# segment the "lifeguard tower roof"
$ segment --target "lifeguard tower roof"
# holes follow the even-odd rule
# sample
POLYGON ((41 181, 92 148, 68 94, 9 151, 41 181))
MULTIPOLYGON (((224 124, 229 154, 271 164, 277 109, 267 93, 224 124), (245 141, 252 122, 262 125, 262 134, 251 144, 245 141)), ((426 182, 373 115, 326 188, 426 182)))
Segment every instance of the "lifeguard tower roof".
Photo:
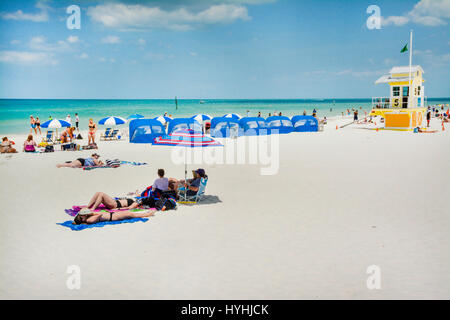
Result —
MULTIPOLYGON (((390 70, 388 75, 385 75, 381 77, 375 81, 375 84, 386 83, 398 82, 409 81, 409 73, 410 71, 409 66, 395 66, 390 70)), ((424 71, 420 65, 416 65, 411 67, 411 74, 413 79, 416 75, 420 74, 420 75, 424 73, 424 71)))

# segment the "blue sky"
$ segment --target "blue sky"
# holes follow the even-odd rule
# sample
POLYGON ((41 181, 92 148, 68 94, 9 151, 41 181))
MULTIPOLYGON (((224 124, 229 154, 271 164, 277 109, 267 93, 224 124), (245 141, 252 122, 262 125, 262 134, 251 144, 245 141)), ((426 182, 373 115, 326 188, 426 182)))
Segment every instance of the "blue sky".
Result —
POLYGON ((425 94, 429 97, 449 97, 450 45, 450 0, 342 1, 249 0, 97 1, 20 1, 0 0, 0 98, 108 98, 115 99, 172 98, 176 96, 183 98, 365 98, 388 95, 388 88, 383 85, 374 86, 374 81, 394 65, 408 65, 409 57, 399 51, 408 42, 410 29, 414 30, 413 64, 420 64, 425 70, 425 94), (81 29, 68 30, 66 8, 74 3, 81 8, 81 29), (378 5, 381 11, 381 29, 369 29, 365 23, 370 15, 365 10, 371 5, 378 5))

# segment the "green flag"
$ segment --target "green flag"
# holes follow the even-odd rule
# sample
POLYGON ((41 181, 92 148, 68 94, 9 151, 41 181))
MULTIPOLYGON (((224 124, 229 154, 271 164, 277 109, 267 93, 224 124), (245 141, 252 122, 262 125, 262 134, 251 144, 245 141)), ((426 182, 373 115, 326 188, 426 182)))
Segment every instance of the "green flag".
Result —
POLYGON ((401 51, 401 53, 409 51, 408 50, 408 44, 406 44, 401 51))

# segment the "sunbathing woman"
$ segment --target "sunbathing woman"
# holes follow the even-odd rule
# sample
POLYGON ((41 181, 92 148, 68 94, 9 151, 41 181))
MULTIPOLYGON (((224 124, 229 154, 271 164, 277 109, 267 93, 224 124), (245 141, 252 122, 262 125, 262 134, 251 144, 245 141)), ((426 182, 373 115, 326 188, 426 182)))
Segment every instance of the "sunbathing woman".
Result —
POLYGON ((98 158, 101 156, 96 153, 95 153, 91 155, 91 158, 78 158, 78 159, 71 162, 70 161, 62 164, 58 164, 56 165, 58 168, 63 167, 79 168, 84 167, 88 167, 99 166, 103 165, 103 162, 98 158))
POLYGON ((141 218, 153 216, 156 210, 150 210, 143 212, 136 212, 126 211, 118 212, 98 213, 78 214, 74 219, 74 224, 94 224, 99 222, 110 221, 117 221, 135 218, 141 218))
POLYGON ((139 202, 131 198, 116 200, 110 196, 102 192, 96 192, 88 204, 87 208, 93 210, 97 209, 100 204, 102 204, 108 209, 132 209, 136 208, 140 206, 139 202))

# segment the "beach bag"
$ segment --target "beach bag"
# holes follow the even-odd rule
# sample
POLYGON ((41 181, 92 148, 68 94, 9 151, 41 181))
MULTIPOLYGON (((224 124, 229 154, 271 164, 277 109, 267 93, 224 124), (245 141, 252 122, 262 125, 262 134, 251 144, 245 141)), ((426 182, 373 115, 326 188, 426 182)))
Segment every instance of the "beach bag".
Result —
POLYGON ((35 152, 35 148, 34 145, 25 145, 25 149, 24 147, 25 152, 35 152))
POLYGON ((83 139, 81 135, 82 134, 78 134, 77 139, 82 140, 83 139))
POLYGON ((114 160, 107 159, 106 162, 107 165, 111 167, 119 167, 120 165, 120 160, 118 159, 112 159, 114 160))
POLYGON ((72 143, 68 144, 62 145, 62 150, 72 150, 72 151, 76 149, 76 145, 75 143, 72 143))
POLYGON ((47 145, 46 147, 45 145, 45 148, 44 152, 54 152, 54 148, 53 145, 47 145))
POLYGON ((163 207, 165 207, 165 211, 174 209, 176 206, 176 201, 172 199, 162 198, 158 200, 157 200, 155 204, 155 208, 159 211, 162 210, 163 207))

